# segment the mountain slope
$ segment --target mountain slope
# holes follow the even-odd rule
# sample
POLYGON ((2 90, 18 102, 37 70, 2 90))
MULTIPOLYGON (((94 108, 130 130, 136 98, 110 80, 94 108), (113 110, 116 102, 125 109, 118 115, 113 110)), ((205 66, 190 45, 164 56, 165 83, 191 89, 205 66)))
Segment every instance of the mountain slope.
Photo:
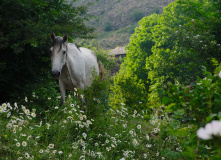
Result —
POLYGON ((162 13, 162 8, 166 6, 174 0, 117 0, 80 0, 76 2, 75 1, 75 5, 80 5, 85 4, 89 6, 88 11, 88 13, 94 16, 90 21, 88 25, 96 28, 95 34, 96 33, 101 44, 105 48, 113 48, 120 45, 120 46, 125 45, 129 42, 129 36, 133 33, 134 29, 137 25, 137 23, 142 17, 147 16, 153 13, 162 13), (90 3, 95 3, 90 6, 89 7, 90 3))

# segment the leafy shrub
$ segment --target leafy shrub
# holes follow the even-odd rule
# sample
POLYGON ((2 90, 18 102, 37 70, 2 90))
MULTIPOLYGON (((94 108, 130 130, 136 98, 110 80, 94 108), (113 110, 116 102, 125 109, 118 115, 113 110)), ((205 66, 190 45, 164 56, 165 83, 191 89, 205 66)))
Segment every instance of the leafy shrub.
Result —
POLYGON ((133 22, 137 22, 142 18, 144 17, 144 14, 142 10, 136 9, 130 13, 130 16, 133 22))
POLYGON ((114 29, 113 26, 110 21, 107 21, 104 26, 104 31, 112 31, 114 29))

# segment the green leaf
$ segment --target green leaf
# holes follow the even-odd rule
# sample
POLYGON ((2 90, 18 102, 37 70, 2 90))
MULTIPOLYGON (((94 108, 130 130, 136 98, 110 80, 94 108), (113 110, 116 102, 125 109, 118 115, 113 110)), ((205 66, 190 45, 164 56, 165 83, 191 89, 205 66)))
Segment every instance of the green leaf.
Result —
POLYGON ((163 97, 162 99, 162 103, 166 105, 172 100, 168 97, 163 97))
POLYGON ((206 122, 210 122, 213 118, 217 116, 217 114, 211 114, 206 118, 206 122))
POLYGON ((174 114, 178 116, 181 116, 185 114, 185 110, 183 109, 181 109, 174 112, 174 114))

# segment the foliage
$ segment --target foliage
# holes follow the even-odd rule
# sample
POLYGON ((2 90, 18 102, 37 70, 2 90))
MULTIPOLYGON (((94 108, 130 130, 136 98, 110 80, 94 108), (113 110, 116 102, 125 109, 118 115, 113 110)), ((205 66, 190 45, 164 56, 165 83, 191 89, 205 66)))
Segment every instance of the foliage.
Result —
MULTIPOLYGON (((127 56, 122 65, 121 64, 121 69, 114 82, 113 92, 118 93, 112 100, 113 106, 117 100, 126 101, 134 98, 126 95, 134 95, 134 90, 126 91, 123 87, 127 86, 128 81, 126 80, 130 78, 130 83, 135 84, 132 86, 143 86, 143 88, 138 91, 137 95, 139 95, 140 99, 145 99, 146 103, 150 103, 152 107, 159 106, 160 94, 161 89, 169 82, 172 83, 187 85, 196 80, 198 76, 202 78, 203 77, 202 66, 205 66, 211 73, 215 68, 210 61, 214 58, 220 62, 221 41, 219 28, 221 24, 220 17, 220 9, 217 1, 197 0, 196 1, 190 0, 186 1, 182 0, 178 0, 164 8, 163 14, 158 15, 154 14, 148 17, 143 18, 139 23, 139 27, 136 28, 135 32, 131 37, 130 43, 127 48, 127 56)), ((132 108, 137 106, 127 104, 132 108)))
POLYGON ((57 34, 68 34, 70 38, 68 39, 73 39, 77 37, 91 37, 92 29, 85 26, 84 21, 89 18, 86 14, 87 9, 85 6, 75 7, 64 1, 60 1, 42 0, 38 1, 34 0, 1 0, 0 5, 0 23, 1 27, 0 36, 0 72, 1 76, 0 81, 0 87, 1 101, 7 101, 11 99, 23 98, 25 95, 29 95, 35 87, 35 85, 43 80, 48 74, 50 70, 49 68, 50 64, 48 57, 48 48, 50 44, 49 32, 53 31, 57 34))
POLYGON ((138 21, 145 16, 144 15, 144 14, 142 10, 136 9, 134 11, 130 13, 130 16, 133 22, 137 22, 138 21))
POLYGON ((110 21, 108 21, 105 23, 104 30, 105 31, 109 31, 113 30, 113 27, 110 21))
POLYGON ((145 97, 147 96, 147 92, 149 85, 147 81, 148 74, 145 67, 146 63, 146 58, 152 54, 151 48, 154 44, 151 36, 152 34, 151 30, 153 26, 157 24, 158 15, 154 14, 149 17, 150 18, 145 18, 141 21, 139 23, 140 26, 136 28, 135 33, 131 37, 129 46, 126 49, 126 53, 127 55, 122 64, 119 72, 114 79, 113 93, 111 96, 111 105, 115 106, 119 106, 120 102, 124 102, 127 106, 137 110, 141 109, 146 108, 147 100, 145 97), (136 102, 143 102, 140 104, 136 102))

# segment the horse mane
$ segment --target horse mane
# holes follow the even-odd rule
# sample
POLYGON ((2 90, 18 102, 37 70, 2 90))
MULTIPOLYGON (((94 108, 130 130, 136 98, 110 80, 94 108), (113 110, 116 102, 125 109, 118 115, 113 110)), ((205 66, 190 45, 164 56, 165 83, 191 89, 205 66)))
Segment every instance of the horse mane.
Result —
POLYGON ((62 46, 63 43, 64 45, 63 38, 58 36, 58 37, 55 38, 50 46, 50 48, 56 45, 59 45, 60 46, 59 51, 61 50, 62 46))

